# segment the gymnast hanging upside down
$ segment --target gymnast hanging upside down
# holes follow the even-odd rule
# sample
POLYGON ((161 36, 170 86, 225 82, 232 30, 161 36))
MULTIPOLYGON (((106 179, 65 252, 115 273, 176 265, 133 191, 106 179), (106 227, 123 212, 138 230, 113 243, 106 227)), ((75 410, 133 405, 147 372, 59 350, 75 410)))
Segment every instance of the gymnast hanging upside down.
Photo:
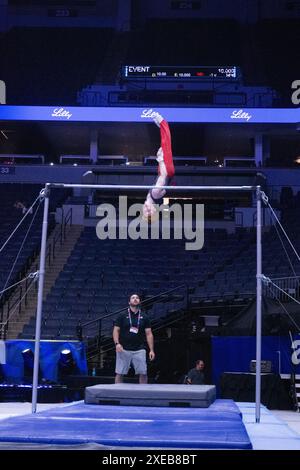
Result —
POLYGON ((149 191, 143 207, 143 216, 146 220, 151 221, 157 212, 155 205, 160 205, 165 194, 166 194, 166 190, 160 188, 169 185, 171 180, 175 173, 173 161, 171 142, 171 136, 169 126, 167 122, 159 113, 155 113, 152 118, 159 128, 160 126, 161 146, 157 151, 158 173, 158 177, 154 188, 149 191))

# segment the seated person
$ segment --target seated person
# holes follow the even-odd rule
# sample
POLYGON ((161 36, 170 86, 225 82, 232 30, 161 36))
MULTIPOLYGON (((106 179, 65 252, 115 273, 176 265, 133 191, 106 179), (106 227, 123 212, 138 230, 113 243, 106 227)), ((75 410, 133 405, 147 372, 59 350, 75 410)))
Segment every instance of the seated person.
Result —
POLYGON ((185 381, 186 384, 196 385, 200 385, 205 384, 205 378, 203 370, 204 370, 205 365, 203 360, 199 359, 196 362, 195 367, 190 370, 187 375, 185 381))
POLYGON ((25 201, 22 202, 22 201, 17 200, 14 204, 14 206, 13 207, 21 211, 23 215, 27 212, 29 211, 30 215, 33 212, 31 207, 28 209, 25 201))
POLYGON ((24 206, 22 202, 18 200, 14 203, 13 207, 17 209, 23 210, 24 206))

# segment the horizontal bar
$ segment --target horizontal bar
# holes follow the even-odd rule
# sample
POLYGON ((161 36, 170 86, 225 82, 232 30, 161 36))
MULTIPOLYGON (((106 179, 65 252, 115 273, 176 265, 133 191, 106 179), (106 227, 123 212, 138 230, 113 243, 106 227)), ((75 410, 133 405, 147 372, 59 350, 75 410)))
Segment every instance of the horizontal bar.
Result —
POLYGON ((253 190, 260 189, 260 186, 166 186, 144 185, 106 185, 86 184, 52 183, 47 183, 46 186, 48 188, 79 188, 102 189, 115 189, 123 190, 121 189, 132 190, 144 190, 156 188, 168 190, 172 191, 175 190, 177 191, 182 190, 220 190, 242 190, 249 191, 253 190))

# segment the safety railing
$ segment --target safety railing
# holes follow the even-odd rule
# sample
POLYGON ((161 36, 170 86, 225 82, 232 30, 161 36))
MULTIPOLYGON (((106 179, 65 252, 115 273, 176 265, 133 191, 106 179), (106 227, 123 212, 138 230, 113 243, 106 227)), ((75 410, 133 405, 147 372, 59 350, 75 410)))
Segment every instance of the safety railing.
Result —
MULTIPOLYGON (((36 275, 31 277, 27 276, 25 282, 18 285, 15 289, 11 289, 9 297, 5 298, 0 307, 0 339, 6 339, 9 323, 16 322, 23 308, 28 305, 28 292, 34 287, 33 282, 37 279, 36 275)), ((61 224, 56 226, 56 227, 52 233, 51 239, 47 241, 46 252, 46 262, 48 267, 51 266, 56 256, 57 251, 62 245, 67 237, 68 229, 70 229, 72 225, 72 208, 70 208, 65 215, 62 211, 61 224)), ((20 278, 24 276, 24 271, 31 269, 32 272, 38 272, 38 263, 32 264, 32 257, 26 264, 26 268, 20 274, 20 278)), ((34 256, 38 256, 40 250, 36 250, 34 256)), ((35 289, 37 292, 37 283, 35 283, 35 289)))
MULTIPOLYGON (((83 324, 79 323, 76 328, 77 332, 77 336, 80 341, 85 340, 87 344, 87 359, 88 361, 96 357, 98 367, 103 363, 103 355, 105 354, 114 348, 112 337, 113 319, 119 314, 127 310, 129 306, 127 306, 110 313, 102 312, 105 314, 83 324)), ((157 302, 174 302, 178 296, 179 300, 183 300, 183 308, 178 310, 178 316, 166 319, 168 318, 162 318, 152 320, 152 331, 168 326, 175 322, 187 311, 189 303, 189 290, 187 284, 183 284, 146 299, 141 303, 141 307, 145 309, 157 302), (173 293, 185 289, 185 294, 179 295, 173 293)))
POLYGON ((278 300, 284 302, 291 301, 291 297, 297 300, 300 300, 300 277, 294 277, 289 277, 271 278, 275 285, 279 287, 277 290, 272 284, 267 283, 263 285, 263 291, 266 296, 270 298, 278 300))
POLYGON ((0 163, 5 165, 24 164, 44 164, 44 155, 37 155, 15 154, 0 154, 0 163))

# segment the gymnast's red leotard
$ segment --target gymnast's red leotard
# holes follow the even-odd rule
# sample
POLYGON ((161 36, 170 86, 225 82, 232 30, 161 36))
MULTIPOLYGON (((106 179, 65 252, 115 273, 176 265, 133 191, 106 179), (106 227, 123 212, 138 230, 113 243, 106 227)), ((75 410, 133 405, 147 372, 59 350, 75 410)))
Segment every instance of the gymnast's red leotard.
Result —
POLYGON ((175 168, 174 168, 172 152, 171 139, 171 135, 168 123, 165 119, 160 124, 161 146, 163 152, 163 156, 165 165, 167 171, 167 175, 170 179, 174 176, 175 172, 175 168))

